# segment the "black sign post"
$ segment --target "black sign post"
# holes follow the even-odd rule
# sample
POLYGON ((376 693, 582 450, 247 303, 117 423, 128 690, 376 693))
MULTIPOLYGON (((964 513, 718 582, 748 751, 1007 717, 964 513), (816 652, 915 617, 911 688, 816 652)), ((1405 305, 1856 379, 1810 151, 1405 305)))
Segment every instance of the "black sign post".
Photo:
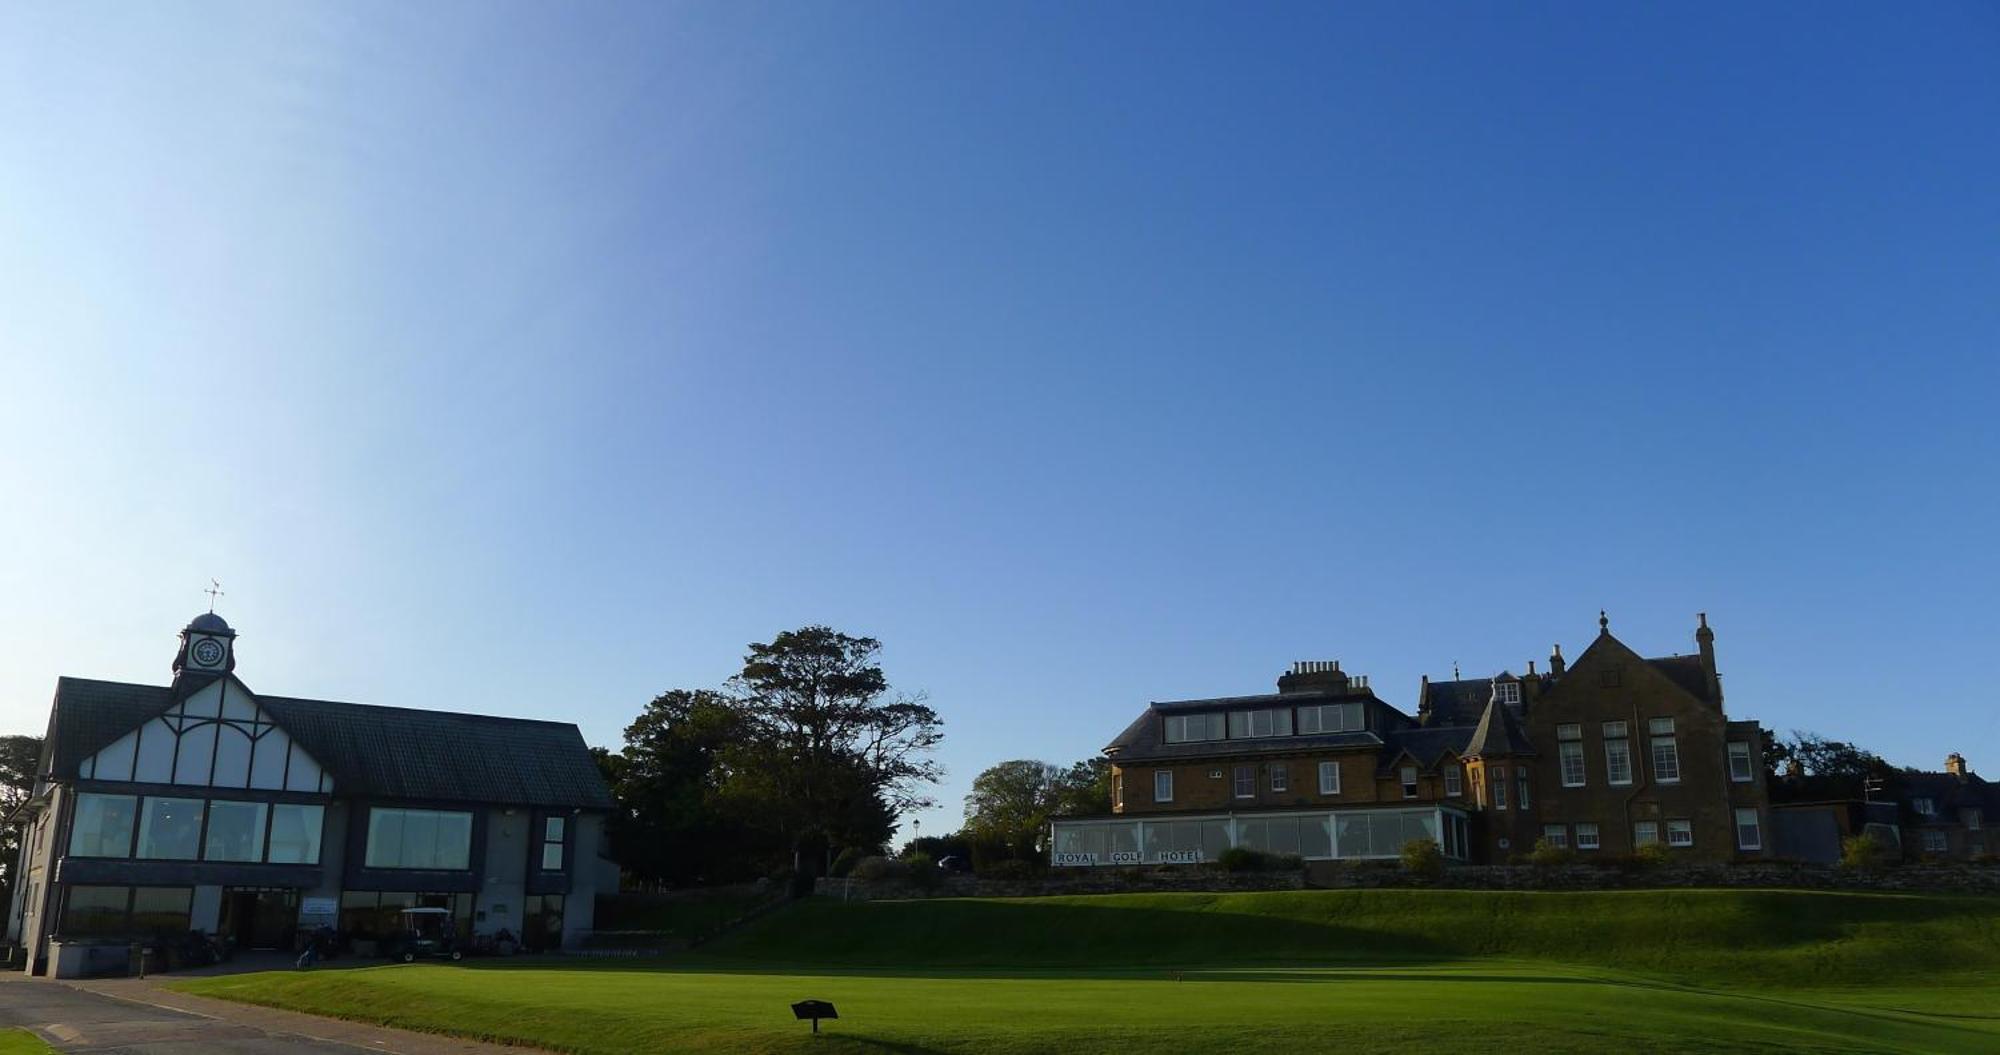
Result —
POLYGON ((791 1007, 796 1019, 802 1020, 811 1019, 814 1034, 819 1033, 819 1020, 823 1018, 828 1019, 839 1019, 834 1006, 830 1002, 818 1000, 808 1000, 792 1004, 791 1007))

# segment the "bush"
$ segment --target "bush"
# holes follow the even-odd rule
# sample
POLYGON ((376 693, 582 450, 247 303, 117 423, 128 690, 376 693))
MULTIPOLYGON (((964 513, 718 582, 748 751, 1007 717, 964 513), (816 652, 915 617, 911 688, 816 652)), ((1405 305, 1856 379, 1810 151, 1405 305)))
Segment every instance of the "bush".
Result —
POLYGON ((1843 838, 1841 863, 1842 867, 1851 870, 1863 871, 1886 867, 1895 861, 1895 852, 1888 844, 1873 833, 1843 838))
POLYGON ((1671 858, 1668 848, 1662 843, 1650 843, 1637 848, 1632 855, 1631 862, 1641 871, 1655 870, 1665 866, 1670 862, 1671 858))
POLYGON ((941 885, 943 876, 935 861, 928 853, 918 852, 909 855, 903 859, 907 879, 916 887, 923 890, 931 890, 941 885))
POLYGON ((1419 837, 1405 843, 1400 852, 1403 868, 1414 876, 1429 880, 1435 880, 1441 876, 1445 867, 1445 860, 1442 850, 1434 840, 1419 837))
POLYGON ((1003 859, 991 862, 976 873, 982 878, 1006 880, 1021 880, 1035 878, 1037 871, 1031 862, 1017 859, 1003 859))
POLYGON ((1296 871, 1304 868, 1304 859, 1297 854, 1282 854, 1259 851, 1245 847, 1232 847, 1221 854, 1216 863, 1225 871, 1235 873, 1296 871))
POLYGON ((856 862, 851 871, 851 875, 855 878, 866 880, 883 880, 901 878, 906 872, 905 863, 880 856, 867 856, 856 862))
POLYGON ((1568 846, 1555 844, 1545 837, 1537 840, 1534 846, 1527 856, 1528 861, 1536 867, 1547 868, 1561 867, 1573 863, 1575 854, 1568 846))
POLYGON ((834 860, 828 874, 834 877, 845 877, 850 875, 857 864, 869 855, 862 848, 850 847, 841 852, 834 860))

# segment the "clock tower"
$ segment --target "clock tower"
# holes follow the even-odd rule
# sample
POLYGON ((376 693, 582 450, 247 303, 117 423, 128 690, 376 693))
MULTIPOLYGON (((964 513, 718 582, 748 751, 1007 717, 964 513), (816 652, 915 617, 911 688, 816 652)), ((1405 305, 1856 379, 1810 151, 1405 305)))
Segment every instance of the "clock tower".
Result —
POLYGON ((233 643, 236 633, 222 618, 212 612, 197 615, 180 633, 181 645, 173 664, 174 673, 223 673, 234 669, 233 643))

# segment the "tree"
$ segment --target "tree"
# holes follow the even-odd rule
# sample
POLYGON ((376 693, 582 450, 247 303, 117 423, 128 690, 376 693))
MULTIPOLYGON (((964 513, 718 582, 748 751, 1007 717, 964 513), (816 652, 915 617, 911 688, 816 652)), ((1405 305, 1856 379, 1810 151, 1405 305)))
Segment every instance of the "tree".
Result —
POLYGON ((1109 813, 1111 806, 1109 762, 1101 758, 1093 758, 1064 767, 1036 760, 1012 760, 989 767, 975 778, 970 795, 966 796, 964 833, 977 839, 993 839, 1005 844, 1011 857, 1039 861, 1048 849, 1044 841, 1053 816, 1109 813))
POLYGON ((1901 783, 1901 771, 1873 752, 1852 743, 1834 740, 1816 733, 1795 730, 1786 738, 1768 737, 1765 747, 1767 775, 1774 800, 1797 801, 1827 798, 1858 798, 1867 795, 1866 782, 1872 779, 1881 781, 1880 791, 1890 796, 1901 783))
MULTIPOLYGON (((0 737, 0 819, 7 818, 32 795, 44 740, 35 736, 11 735, 0 737)), ((0 828, 0 905, 10 905, 20 847, 21 825, 11 824, 0 828)))
POLYGON ((755 849, 755 831, 731 822, 720 793, 729 776, 726 757, 750 728, 749 718, 736 698, 710 690, 674 689, 656 696, 624 731, 624 751, 599 755, 599 765, 621 807, 607 825, 613 849, 623 868, 648 883, 682 885, 706 880, 745 878, 763 871, 755 849))
POLYGON ((940 767, 926 756, 942 741, 941 719, 919 696, 893 695, 879 661, 880 641, 850 636, 819 625, 778 634, 770 643, 751 643, 742 671, 730 683, 748 727, 727 753, 730 790, 735 801, 759 804, 792 849, 794 869, 802 867, 806 850, 818 850, 828 866, 838 845, 884 844, 900 814, 931 805, 926 789, 943 775, 940 767))

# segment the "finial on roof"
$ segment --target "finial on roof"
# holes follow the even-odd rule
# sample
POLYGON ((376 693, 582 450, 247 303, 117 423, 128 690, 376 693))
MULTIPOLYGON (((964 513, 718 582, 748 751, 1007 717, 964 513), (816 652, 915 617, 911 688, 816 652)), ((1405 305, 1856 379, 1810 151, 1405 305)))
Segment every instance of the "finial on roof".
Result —
POLYGON ((1458 662, 1454 660, 1453 669, 1453 677, 1455 681, 1460 680, 1460 670, 1458 662))
POLYGON ((219 581, 211 578, 211 587, 204 590, 210 597, 210 605, 209 612, 213 614, 216 600, 220 596, 225 594, 220 588, 219 581))
POLYGON ((1604 609, 1600 609, 1600 618, 1599 620, 1601 633, 1608 634, 1608 617, 1604 609))

